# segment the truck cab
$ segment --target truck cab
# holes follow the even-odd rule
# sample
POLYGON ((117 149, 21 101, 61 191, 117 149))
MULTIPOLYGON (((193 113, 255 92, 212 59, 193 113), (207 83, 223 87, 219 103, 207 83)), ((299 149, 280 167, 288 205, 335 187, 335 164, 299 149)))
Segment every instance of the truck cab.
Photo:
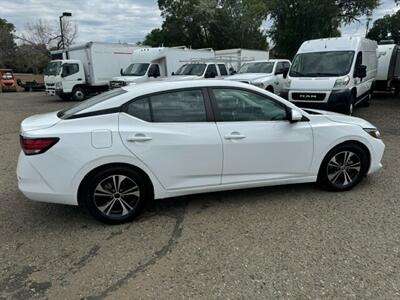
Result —
POLYGON ((0 90, 3 92, 16 92, 16 80, 11 69, 0 69, 0 90))
POLYGON ((359 37, 343 37, 339 38, 333 38, 312 40, 304 42, 298 51, 294 59, 288 75, 288 81, 284 93, 284 97, 295 104, 301 107, 328 110, 351 115, 356 105, 361 104, 367 106, 370 100, 377 73, 377 42, 368 39, 359 37))
POLYGON ((161 68, 159 64, 153 63, 140 62, 136 62, 129 65, 125 70, 121 69, 120 74, 122 76, 114 77, 110 82, 110 88, 116 88, 130 84, 135 83, 139 83, 146 82, 153 79, 167 75, 162 72, 163 68, 161 68))
POLYGON ((84 87, 86 83, 85 72, 82 62, 79 60, 74 60, 70 59, 68 60, 54 60, 49 63, 46 69, 44 78, 46 90, 46 94, 52 96, 57 95, 64 99, 68 99, 72 97, 75 100, 84 100, 85 94, 84 87))
POLYGON ((173 73, 173 80, 184 80, 205 79, 222 79, 228 75, 228 70, 225 63, 205 62, 191 62, 193 63, 188 63, 181 66, 177 71, 173 73))
POLYGON ((245 83, 251 84, 268 91, 279 95, 283 92, 283 88, 287 79, 287 74, 291 65, 290 60, 280 59, 273 59, 269 60, 261 60, 248 62, 244 63, 236 74, 228 77, 227 76, 226 80, 238 81, 245 83))

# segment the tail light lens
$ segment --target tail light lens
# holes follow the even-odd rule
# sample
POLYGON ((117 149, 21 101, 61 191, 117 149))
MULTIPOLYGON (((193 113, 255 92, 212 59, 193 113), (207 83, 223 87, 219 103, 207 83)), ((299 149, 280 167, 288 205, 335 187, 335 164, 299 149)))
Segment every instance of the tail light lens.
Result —
POLYGON ((33 155, 43 153, 49 149, 59 141, 59 138, 29 138, 21 136, 20 137, 20 141, 21 147, 23 151, 26 155, 33 155))

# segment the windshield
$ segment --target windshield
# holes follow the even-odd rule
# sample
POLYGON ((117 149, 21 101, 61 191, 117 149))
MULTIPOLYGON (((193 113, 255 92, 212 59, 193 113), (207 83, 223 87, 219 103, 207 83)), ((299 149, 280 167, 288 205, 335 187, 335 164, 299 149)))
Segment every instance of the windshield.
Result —
POLYGON ((206 64, 186 64, 182 66, 175 72, 175 75, 193 75, 200 76, 203 74, 206 67, 206 64))
POLYGON ((324 52, 306 53, 298 54, 295 58, 290 71, 290 77, 316 77, 341 76, 345 75, 349 73, 353 61, 354 53, 353 51, 333 51, 331 52, 324 52))
POLYGON ((126 76, 144 76, 146 73, 149 66, 149 64, 147 63, 133 63, 135 64, 131 64, 123 71, 123 75, 126 76))
POLYGON ((274 64, 273 62, 260 62, 256 63, 247 63, 242 66, 238 72, 239 74, 248 73, 272 73, 273 68, 274 64))
POLYGON ((3 80, 6 80, 13 79, 13 76, 11 72, 6 72, 1 75, 1 76, 3 80))
POLYGON ((44 75, 51 76, 51 75, 54 76, 59 75, 61 70, 61 61, 50 61, 45 70, 44 75))
POLYGON ((59 111, 57 115, 59 118, 66 119, 86 109, 98 104, 107 100, 123 94, 127 92, 127 91, 120 88, 119 89, 115 89, 98 95, 93 97, 78 104, 70 108, 63 110, 59 111))

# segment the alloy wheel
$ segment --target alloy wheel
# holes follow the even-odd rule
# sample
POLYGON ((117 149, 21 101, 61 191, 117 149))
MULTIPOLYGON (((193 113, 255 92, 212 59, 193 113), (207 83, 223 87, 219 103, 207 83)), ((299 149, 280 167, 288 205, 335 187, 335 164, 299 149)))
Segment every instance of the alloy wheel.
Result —
POLYGON ((359 156, 355 153, 351 151, 342 151, 333 156, 329 162, 327 166, 327 176, 330 182, 334 185, 340 187, 346 187, 350 185, 360 176, 361 168, 361 160, 359 156))
POLYGON ((93 197, 96 208, 103 214, 108 217, 124 217, 134 211, 140 200, 140 191, 139 187, 133 179, 124 175, 113 175, 104 179, 96 186, 93 197))

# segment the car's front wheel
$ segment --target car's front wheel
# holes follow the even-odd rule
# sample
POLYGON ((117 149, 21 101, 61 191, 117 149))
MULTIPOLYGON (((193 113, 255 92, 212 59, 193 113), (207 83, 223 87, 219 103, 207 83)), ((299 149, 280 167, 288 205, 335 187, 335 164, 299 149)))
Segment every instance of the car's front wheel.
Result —
POLYGON ((365 150, 356 144, 350 143, 346 143, 336 147, 329 152, 324 159, 321 165, 318 177, 318 182, 326 189, 338 191, 345 191, 351 189, 361 182, 368 169, 368 155, 365 150))
POLYGON ((119 224, 131 221, 140 214, 146 200, 150 195, 145 180, 135 171, 125 167, 111 167, 111 168, 100 171, 89 179, 84 188, 84 199, 86 206, 91 214, 97 219, 102 222, 110 224, 119 224))

